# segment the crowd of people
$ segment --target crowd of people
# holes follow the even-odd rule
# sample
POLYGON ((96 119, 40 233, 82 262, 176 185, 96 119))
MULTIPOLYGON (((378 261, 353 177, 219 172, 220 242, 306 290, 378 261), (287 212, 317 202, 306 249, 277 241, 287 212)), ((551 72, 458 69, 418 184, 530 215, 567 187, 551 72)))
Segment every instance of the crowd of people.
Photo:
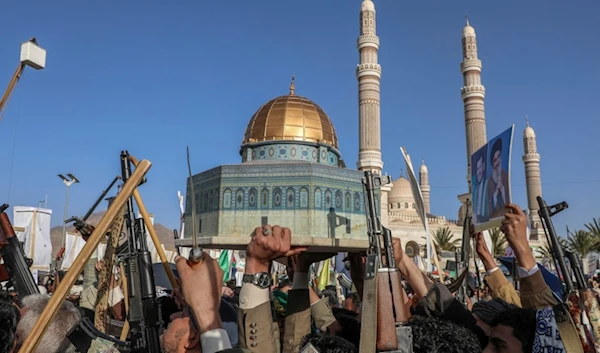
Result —
MULTIPOLYGON (((171 293, 160 297, 162 318, 166 327, 159 337, 163 353, 223 352, 297 353, 309 346, 322 353, 359 352, 361 333, 362 297, 365 255, 356 252, 348 256, 355 290, 342 300, 333 287, 321 291, 309 281, 310 266, 333 255, 308 252, 306 247, 292 247, 292 232, 287 228, 269 225, 255 229, 246 248, 246 262, 242 287, 236 287, 234 283, 223 283, 223 272, 217 261, 205 253, 202 262, 195 264, 182 257, 176 258, 179 286, 171 293), (287 262, 287 276, 272 284, 270 272, 273 261, 287 262)), ((580 338, 581 324, 569 315, 545 282, 527 241, 527 217, 517 205, 509 204, 501 229, 514 252, 518 266, 520 286, 518 291, 507 279, 488 250, 481 233, 472 234, 477 240, 476 251, 485 267, 485 288, 478 289, 467 305, 457 300, 447 286, 424 274, 404 252, 399 239, 393 238, 394 257, 407 292, 405 304, 412 316, 406 323, 412 330, 412 341, 399 343, 412 346, 413 353, 469 353, 473 352, 496 353, 589 352, 580 338)), ((48 293, 19 298, 4 294, 0 299, 0 353, 18 352, 49 300, 48 293)), ((85 317, 93 318, 94 309, 82 304, 78 307, 65 299, 41 340, 36 352, 77 352, 66 335, 85 317)), ((110 305, 112 318, 119 320, 125 316, 121 303, 123 298, 114 279, 110 305)), ((98 273, 102 266, 95 258, 86 269, 88 279, 84 289, 97 282, 89 273, 98 273)), ((86 301, 93 302, 94 293, 88 294, 86 301)))

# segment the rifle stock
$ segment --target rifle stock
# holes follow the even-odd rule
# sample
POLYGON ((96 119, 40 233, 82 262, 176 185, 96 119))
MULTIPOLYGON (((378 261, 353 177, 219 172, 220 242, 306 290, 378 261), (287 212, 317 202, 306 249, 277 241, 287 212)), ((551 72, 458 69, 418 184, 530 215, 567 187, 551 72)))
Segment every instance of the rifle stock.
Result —
POLYGON ((4 262, 4 267, 8 276, 11 280, 18 295, 22 298, 28 295, 39 293, 39 290, 31 272, 21 244, 18 239, 7 215, 4 211, 9 207, 6 203, 0 207, 0 253, 4 262))
POLYGON ((365 189, 365 206, 369 239, 369 246, 365 277, 365 292, 368 288, 375 298, 371 299, 367 296, 363 302, 363 322, 361 328, 361 343, 360 352, 373 352, 376 347, 381 352, 408 352, 412 351, 411 331, 409 326, 405 325, 410 316, 408 309, 405 304, 406 294, 402 287, 400 273, 396 266, 391 231, 382 226, 377 210, 376 199, 374 191, 382 186, 391 182, 390 176, 373 175, 370 171, 365 171, 365 176, 362 181, 365 189), (376 338, 374 347, 363 340, 371 337, 376 338), (376 317, 364 311, 376 309, 376 317), (374 328, 377 334, 371 333, 374 328))
POLYGON ((379 269, 377 277, 377 338, 376 345, 378 350, 383 351, 387 351, 396 350, 398 347, 398 342, 396 334, 396 322, 393 307, 393 296, 390 287, 390 272, 385 269, 379 269))

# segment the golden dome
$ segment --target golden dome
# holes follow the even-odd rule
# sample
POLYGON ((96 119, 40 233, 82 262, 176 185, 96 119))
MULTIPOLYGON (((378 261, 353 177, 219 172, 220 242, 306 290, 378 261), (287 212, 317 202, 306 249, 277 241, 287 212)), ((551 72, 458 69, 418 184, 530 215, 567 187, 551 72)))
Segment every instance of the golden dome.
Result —
POLYGON ((338 141, 334 127, 326 113, 315 103, 308 99, 295 94, 294 79, 290 87, 290 94, 272 99, 257 110, 249 121, 244 138, 243 143, 266 141, 302 141, 327 143, 338 149, 338 141))

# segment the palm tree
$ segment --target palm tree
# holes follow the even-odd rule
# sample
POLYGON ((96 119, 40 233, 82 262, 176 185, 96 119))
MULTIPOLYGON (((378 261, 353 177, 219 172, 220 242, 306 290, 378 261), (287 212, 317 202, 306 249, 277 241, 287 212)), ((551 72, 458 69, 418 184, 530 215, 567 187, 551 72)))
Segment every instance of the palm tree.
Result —
POLYGON ((552 261, 553 259, 553 253, 552 246, 550 243, 544 242, 545 243, 541 246, 537 248, 537 250, 542 257, 542 258, 547 259, 552 261))
POLYGON ((494 227, 489 230, 489 234, 491 239, 492 245, 491 253, 494 258, 498 257, 503 256, 506 250, 508 243, 505 237, 504 233, 502 233, 499 227, 494 227))
POLYGON ((443 227, 445 228, 440 228, 433 232, 432 237, 433 243, 435 244, 436 250, 438 254, 442 251, 454 251, 456 248, 461 246, 461 239, 452 239, 454 235, 448 227, 443 227))
POLYGON ((585 226, 587 229, 593 236, 600 237, 600 223, 597 218, 593 218, 593 222, 591 222, 585 225, 585 226))
POLYGON ((600 223, 598 219, 594 218, 593 218, 592 222, 589 223, 585 225, 585 226, 590 234, 591 233, 594 237, 598 239, 598 244, 594 250, 594 251, 599 252, 600 252, 600 223))
POLYGON ((599 238, 595 237, 591 232, 582 230, 570 231, 567 226, 567 235, 568 233, 567 241, 568 245, 572 250, 576 252, 583 258, 593 252, 598 248, 599 244, 599 238))

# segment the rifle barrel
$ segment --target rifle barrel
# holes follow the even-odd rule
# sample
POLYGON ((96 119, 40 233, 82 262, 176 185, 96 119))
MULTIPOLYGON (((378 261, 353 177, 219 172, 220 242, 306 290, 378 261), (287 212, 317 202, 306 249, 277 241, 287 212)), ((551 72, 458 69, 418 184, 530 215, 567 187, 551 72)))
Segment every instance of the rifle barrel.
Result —
POLYGON ((121 176, 117 175, 109 185, 104 191, 84 216, 82 219, 85 222, 92 214, 103 199, 109 191, 120 178, 121 180, 121 176))

